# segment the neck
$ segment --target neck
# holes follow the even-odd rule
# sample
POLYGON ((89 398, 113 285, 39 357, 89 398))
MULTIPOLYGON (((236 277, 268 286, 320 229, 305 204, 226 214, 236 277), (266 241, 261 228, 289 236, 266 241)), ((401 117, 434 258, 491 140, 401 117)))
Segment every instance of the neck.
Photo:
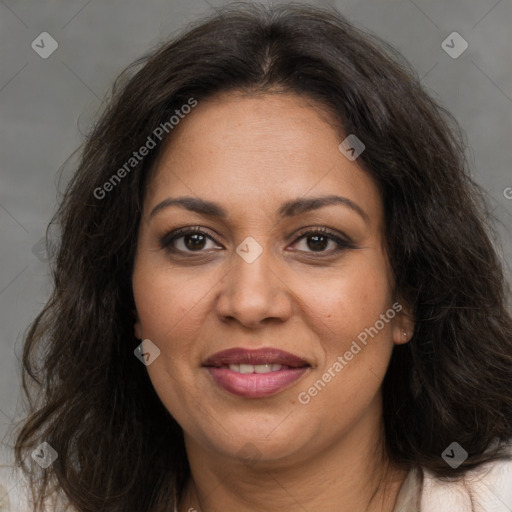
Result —
POLYGON ((210 510, 260 512, 319 510, 342 512, 392 512, 400 487, 406 477, 406 471, 390 464, 383 452, 383 433, 378 416, 377 429, 372 418, 365 418, 336 442, 326 444, 322 449, 307 454, 301 453, 286 462, 266 461, 262 459, 252 464, 245 463, 231 457, 223 457, 216 453, 209 452, 186 436, 187 453, 191 470, 191 477, 178 510, 182 512, 206 512, 210 510))

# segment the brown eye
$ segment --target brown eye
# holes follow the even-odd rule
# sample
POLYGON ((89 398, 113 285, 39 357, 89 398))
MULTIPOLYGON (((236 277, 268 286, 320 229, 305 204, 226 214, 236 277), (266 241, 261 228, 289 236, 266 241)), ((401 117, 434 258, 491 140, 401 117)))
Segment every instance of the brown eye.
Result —
POLYGON ((206 240, 206 236, 199 234, 191 234, 183 236, 182 237, 186 248, 193 251, 199 249, 199 250, 204 248, 206 240))
POLYGON ((328 243, 331 240, 327 237, 322 235, 321 236, 317 235, 312 235, 314 236, 308 236, 307 239, 307 247, 314 251, 322 251, 327 247, 328 243))
POLYGON ((215 248, 219 245, 212 236, 199 228, 183 228, 165 235, 160 241, 161 247, 174 252, 180 252, 184 253, 191 252, 201 252, 205 249, 210 249, 215 248), (214 245, 210 247, 207 246, 208 242, 214 243, 214 245))
POLYGON ((319 229, 302 233, 293 245, 297 245, 300 241, 305 240, 305 244, 306 250, 300 249, 299 250, 304 252, 323 253, 330 254, 349 248, 353 248, 355 247, 353 243, 347 239, 344 239, 336 234, 329 231, 324 228, 319 228, 319 229), (332 244, 332 250, 326 250, 331 242, 332 244))

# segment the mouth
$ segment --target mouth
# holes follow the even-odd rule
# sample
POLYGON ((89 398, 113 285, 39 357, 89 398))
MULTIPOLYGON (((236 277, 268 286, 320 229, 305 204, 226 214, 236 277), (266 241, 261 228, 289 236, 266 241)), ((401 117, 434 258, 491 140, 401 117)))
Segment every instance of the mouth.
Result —
POLYGON ((273 363, 266 363, 262 364, 233 364, 225 365, 215 368, 227 368, 232 371, 243 374, 257 373, 260 374, 274 372, 278 371, 282 369, 289 369, 290 367, 281 364, 273 363))
POLYGON ((287 352, 272 348, 265 348, 254 350, 235 348, 216 353, 211 356, 203 363, 203 367, 208 371, 216 385, 232 394, 246 398, 261 398, 273 395, 289 387, 304 375, 311 366, 306 360, 287 352))

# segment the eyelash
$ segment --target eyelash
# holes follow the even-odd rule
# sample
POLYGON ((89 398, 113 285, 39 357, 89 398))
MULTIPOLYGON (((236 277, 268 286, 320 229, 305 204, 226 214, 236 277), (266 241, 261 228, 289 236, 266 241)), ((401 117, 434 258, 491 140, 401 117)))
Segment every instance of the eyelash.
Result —
MULTIPOLYGON (((311 230, 306 230, 299 233, 293 244, 297 243, 300 240, 309 236, 319 235, 324 236, 335 242, 337 246, 334 250, 326 251, 299 251, 308 253, 316 257, 320 257, 337 253, 345 249, 356 248, 352 242, 337 235, 331 231, 325 228, 318 228, 311 230)), ((160 240, 160 244, 161 248, 173 253, 200 254, 205 250, 191 251, 185 251, 175 248, 172 244, 178 239, 191 234, 200 234, 205 236, 210 239, 218 245, 221 245, 212 235, 198 226, 194 227, 181 228, 164 235, 160 240)))

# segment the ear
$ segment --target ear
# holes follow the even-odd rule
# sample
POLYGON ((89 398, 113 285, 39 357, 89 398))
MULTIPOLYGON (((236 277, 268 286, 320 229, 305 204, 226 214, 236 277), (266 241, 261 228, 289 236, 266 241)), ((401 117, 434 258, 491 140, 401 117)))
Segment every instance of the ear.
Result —
POLYGON ((140 321, 138 314, 136 310, 132 310, 135 319, 134 326, 134 334, 136 339, 141 340, 142 338, 142 329, 140 321))
POLYGON ((411 307, 403 301, 397 300, 392 307, 397 313, 393 322, 393 340, 395 344, 404 344, 410 341, 414 332, 415 323, 411 307))

